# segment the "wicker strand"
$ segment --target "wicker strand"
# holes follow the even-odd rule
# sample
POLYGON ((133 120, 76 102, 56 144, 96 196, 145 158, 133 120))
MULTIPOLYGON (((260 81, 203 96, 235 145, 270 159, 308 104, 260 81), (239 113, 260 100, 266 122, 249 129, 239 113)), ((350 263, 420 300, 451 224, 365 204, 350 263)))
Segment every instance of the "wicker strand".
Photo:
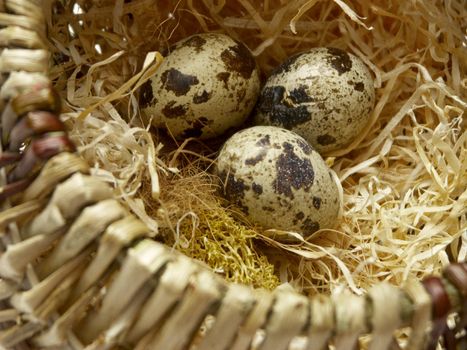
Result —
POLYGON ((2 102, 0 156, 0 178, 2 209, 0 213, 0 239, 3 250, 0 257, 0 298, 3 302, 0 311, 0 349, 28 349, 30 344, 38 348, 103 350, 123 346, 136 349, 187 349, 193 345, 196 349, 245 350, 256 348, 266 350, 287 350, 297 337, 305 337, 308 350, 330 349, 342 350, 358 348, 360 335, 372 333, 370 350, 400 348, 392 339, 395 329, 409 325, 412 329, 406 349, 421 349, 440 345, 438 339, 443 333, 445 349, 452 350, 467 322, 467 264, 450 265, 442 278, 427 279, 422 283, 411 280, 403 290, 383 284, 373 287, 366 297, 340 293, 331 297, 320 295, 309 298, 287 290, 269 293, 227 283, 216 276, 212 271, 150 239, 148 228, 119 203, 112 188, 102 180, 89 174, 89 166, 78 156, 59 118, 60 100, 46 76, 49 56, 44 39, 46 28, 40 0, 0 0, 0 43, 0 71, 4 73, 0 95, 2 102), (453 330, 446 325, 446 318, 451 312, 458 312, 458 326, 453 330), (26 141, 25 151, 20 149, 26 141))
POLYGON ((371 288, 368 294, 371 301, 373 315, 371 320, 372 330, 372 340, 368 350, 388 349, 391 345, 393 340, 393 334, 397 328, 401 325, 401 301, 402 293, 394 287, 386 283, 382 283, 371 288))
POLYGON ((254 305, 255 301, 253 294, 250 289, 244 286, 232 284, 228 288, 228 290, 224 298, 216 316, 216 320, 212 328, 207 331, 201 343, 197 348, 199 350, 226 350, 231 349, 231 345, 236 335, 236 331, 244 322, 254 305))
POLYGON ((234 342, 231 347, 232 350, 245 350, 250 349, 250 345, 251 345, 258 330, 265 324, 267 319, 268 313, 273 303, 274 299, 272 294, 261 291, 257 291, 256 296, 256 301, 254 307, 246 320, 237 331, 237 336, 234 342))
POLYGON ((293 338, 298 335, 304 330, 309 318, 309 306, 307 298, 294 293, 280 292, 280 291, 276 293, 275 301, 268 320, 264 328, 266 333, 265 341, 261 344, 260 349, 282 350, 286 350, 293 338))
POLYGON ((336 336, 334 341, 336 350, 355 349, 360 335, 361 335, 368 331, 366 322, 367 318, 366 311, 365 298, 346 293, 342 293, 333 297, 336 323, 335 328, 336 336))
POLYGON ((427 330, 430 326, 431 320, 431 299, 419 281, 410 281, 406 286, 405 290, 414 303, 414 313, 411 325, 412 329, 407 348, 416 350, 419 349, 423 349, 427 340, 427 330))

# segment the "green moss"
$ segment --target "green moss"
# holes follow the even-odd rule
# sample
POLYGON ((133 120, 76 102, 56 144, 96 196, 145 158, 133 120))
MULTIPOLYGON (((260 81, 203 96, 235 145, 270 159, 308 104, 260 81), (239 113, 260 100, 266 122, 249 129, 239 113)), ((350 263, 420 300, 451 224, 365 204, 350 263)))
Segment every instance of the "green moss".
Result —
POLYGON ((178 244, 177 249, 187 255, 205 263, 227 280, 238 283, 243 283, 258 288, 272 290, 280 284, 278 277, 274 273, 274 266, 262 255, 257 252, 254 246, 255 231, 236 221, 224 208, 220 207, 198 214, 199 222, 193 233, 193 225, 187 220, 181 225, 179 233, 189 244, 178 244))

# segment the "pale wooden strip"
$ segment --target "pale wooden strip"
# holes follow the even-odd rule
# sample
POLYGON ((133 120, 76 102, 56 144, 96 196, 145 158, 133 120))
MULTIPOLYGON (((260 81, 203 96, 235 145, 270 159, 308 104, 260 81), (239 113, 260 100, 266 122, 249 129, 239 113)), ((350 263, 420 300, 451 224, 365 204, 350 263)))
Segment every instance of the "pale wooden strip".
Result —
POLYGON ((93 299, 97 299, 98 288, 94 287, 89 289, 84 293, 57 319, 53 323, 53 325, 44 332, 33 338, 33 344, 39 348, 54 347, 58 347, 64 344, 74 324, 78 322, 80 318, 84 317, 86 310, 93 299))
POLYGON ((126 209, 117 201, 113 199, 109 199, 100 202, 84 209, 79 217, 77 218, 68 231, 49 255, 38 265, 37 269, 40 276, 46 276, 54 271, 69 260, 80 253, 87 246, 101 234, 112 223, 127 215, 126 209))
POLYGON ((189 259, 182 256, 177 256, 174 261, 169 262, 160 279, 154 291, 145 304, 138 318, 126 338, 130 344, 135 344, 151 330, 158 330, 157 326, 163 318, 175 304, 181 300, 189 283, 190 277, 200 268, 189 259))
POLYGON ((231 348, 233 350, 248 350, 258 330, 265 324, 268 314, 272 307, 274 299, 272 293, 262 290, 255 291, 255 296, 256 301, 255 305, 244 324, 239 328, 237 336, 231 348))
POLYGON ((310 305, 310 324, 308 332, 308 337, 307 350, 320 350, 324 349, 333 332, 335 326, 334 317, 334 307, 330 297, 323 295, 318 295, 311 298, 310 305))
MULTIPOLYGON (((37 72, 33 73, 29 72, 19 71, 17 72, 11 72, 8 77, 3 83, 0 87, 0 98, 6 101, 11 99, 21 94, 27 93, 31 91, 31 86, 40 87, 46 87, 51 86, 51 82, 48 76, 43 72, 37 72)), ((12 125, 9 125, 7 129, 8 133, 11 129, 12 125)), ((30 198, 34 199, 35 197, 30 198)))
POLYGON ((183 350, 187 348, 196 332, 206 316, 213 311, 212 306, 216 304, 222 296, 222 286, 219 280, 209 271, 201 271, 191 280, 188 289, 183 298, 170 315, 165 321, 162 327, 147 349, 160 349, 183 350))
POLYGON ((61 236, 61 232, 56 232, 52 234, 43 234, 34 236, 15 244, 11 244, 7 246, 7 250, 0 256, 0 276, 13 280, 19 283, 24 277, 27 265, 31 263, 39 257, 53 245, 53 242, 61 236))
POLYGON ((366 313, 366 299, 363 297, 348 293, 342 293, 332 297, 333 304, 334 303, 335 317, 336 322, 334 344, 336 350, 345 350, 354 349, 357 345, 358 339, 360 335, 368 331, 366 323, 367 316, 366 313))
POLYGON ((71 289, 81 274, 84 267, 84 265, 80 265, 79 267, 74 270, 70 273, 64 279, 41 304, 33 313, 35 319, 47 322, 53 314, 67 302, 71 289))
POLYGON ((409 280, 404 288, 405 291, 412 301, 414 308, 413 316, 411 326, 411 333, 408 342, 407 349, 414 350, 424 349, 427 341, 427 337, 431 324, 431 298, 421 283, 416 280, 409 280))
POLYGON ((197 347, 198 350, 225 350, 229 349, 240 327, 243 323, 254 305, 255 301, 252 291, 250 288, 240 285, 233 284, 228 287, 229 288, 223 300, 218 312, 215 316, 215 321, 213 326, 208 331, 203 338, 202 342, 197 347))
POLYGON ((53 157, 46 162, 38 176, 25 191, 22 198, 22 201, 28 201, 34 199, 43 198, 49 195, 55 188, 58 184, 73 174, 76 173, 89 174, 89 166, 82 158, 75 154, 64 152, 53 157))
POLYGON ((292 339, 303 331, 309 319, 309 302, 306 297, 297 293, 279 291, 275 293, 276 295, 271 314, 264 327, 267 336, 258 349, 267 350, 287 350, 292 339))
POLYGON ((143 304, 153 289, 150 285, 144 285, 139 291, 128 306, 126 307, 118 317, 109 327, 105 332, 90 345, 86 346, 85 350, 111 350, 116 348, 120 344, 124 343, 126 333, 136 318, 143 304))
POLYGON ((60 209, 64 217, 68 219, 76 216, 81 211, 84 206, 104 200, 114 198, 114 192, 110 185, 104 182, 100 179, 92 176, 76 173, 63 183, 57 186, 55 190, 51 201, 55 203, 60 209))
POLYGON ((1 115, 2 135, 1 133, 3 143, 7 143, 8 141, 10 132, 16 123, 18 119, 18 117, 15 112, 14 113, 11 103, 9 101, 3 109, 1 115))
POLYGON ((26 216, 31 216, 35 212, 42 208, 45 202, 41 200, 31 200, 7 209, 0 212, 0 229, 5 229, 5 227, 11 223, 24 218, 26 216))
POLYGON ((144 337, 140 339, 134 348, 131 349, 136 350, 145 350, 149 349, 149 345, 154 338, 155 336, 155 332, 148 332, 144 337))
POLYGON ((67 221, 79 215, 84 207, 91 204, 108 199, 113 198, 113 191, 110 186, 91 176, 76 173, 64 182, 57 186, 50 201, 45 209, 40 213, 23 229, 22 233, 24 237, 40 234, 49 234, 66 227, 67 221))
POLYGON ((45 22, 43 14, 43 8, 40 4, 33 1, 21 0, 4 0, 6 9, 10 12, 15 14, 22 15, 35 18, 36 20, 41 22, 45 22))
POLYGON ((48 204, 48 205, 28 223, 24 226, 21 233, 24 238, 25 239, 33 237, 36 235, 42 235, 44 236, 53 234, 59 231, 65 231, 67 224, 67 220, 62 214, 60 209, 54 202, 48 204))
POLYGON ((32 30, 36 30, 44 27, 44 23, 28 16, 19 15, 15 15, 4 13, 0 13, 0 26, 4 27, 13 26, 19 26, 28 29, 32 30))
POLYGON ((6 46, 21 47, 31 49, 46 49, 47 47, 43 42, 38 34, 34 31, 29 30, 16 26, 11 26, 6 28, 0 29, 0 46, 6 46))
POLYGON ((99 247, 95 256, 82 275, 78 283, 73 289, 71 299, 74 300, 83 292, 99 280, 99 279, 115 260, 122 249, 136 239, 145 236, 148 232, 147 226, 133 216, 128 216, 115 222, 108 226, 105 232, 99 242, 99 247))
POLYGON ((0 332, 0 348, 11 350, 19 343, 29 338, 33 335, 41 330, 44 326, 43 324, 31 322, 27 322, 25 323, 19 324, 7 329, 0 332))
POLYGON ((40 49, 36 50, 22 49, 4 49, 0 54, 0 72, 7 73, 13 71, 40 72, 46 72, 48 68, 50 56, 49 51, 40 49))
POLYGON ((90 313, 84 321, 82 326, 76 330, 76 334, 82 339, 85 344, 89 344, 97 338, 111 323, 129 304, 144 283, 150 279, 152 275, 164 266, 170 258, 170 254, 167 254, 167 249, 162 245, 150 240, 143 240, 137 245, 129 250, 126 258, 121 269, 109 287, 107 293, 104 298, 101 308, 90 313))
POLYGON ((373 312, 371 320, 372 326, 372 339, 368 350, 382 350, 387 349, 392 345, 394 331, 401 325, 401 293, 399 289, 387 283, 381 283, 375 285, 369 290, 368 295, 372 303, 372 312, 373 312))
POLYGON ((20 314, 17 309, 3 309, 1 310, 0 311, 0 323, 8 322, 11 321, 15 322, 17 321, 20 314))
POLYGON ((20 311, 31 314, 66 277, 69 274, 80 265, 89 254, 89 249, 62 266, 56 271, 39 283, 35 285, 30 289, 26 291, 15 293, 10 300, 11 304, 20 311))
POLYGON ((18 286, 15 282, 5 280, 0 278, 0 301, 9 298, 17 291, 18 286))

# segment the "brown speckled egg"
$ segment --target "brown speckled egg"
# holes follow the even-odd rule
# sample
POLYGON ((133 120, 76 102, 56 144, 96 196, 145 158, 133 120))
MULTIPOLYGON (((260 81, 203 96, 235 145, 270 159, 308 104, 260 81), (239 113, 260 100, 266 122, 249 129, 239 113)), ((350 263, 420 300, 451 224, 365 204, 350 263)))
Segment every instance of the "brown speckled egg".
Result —
POLYGON ((351 54, 336 48, 315 48, 291 57, 278 67, 272 74, 265 85, 261 93, 254 122, 259 125, 272 125, 282 127, 294 131, 306 139, 321 154, 340 149, 348 145, 360 134, 367 124, 374 107, 375 99, 375 93, 372 77, 368 69, 361 59, 351 54))
POLYGON ((267 229, 277 229, 298 232, 306 238, 318 229, 335 227, 341 206, 339 191, 331 171, 318 153, 300 136, 286 129, 270 126, 255 126, 238 132, 226 141, 218 156, 216 170, 223 184, 223 193, 228 200, 243 210, 249 219, 267 229))
POLYGON ((239 127, 245 120, 255 105, 260 89, 260 82, 256 63, 249 49, 242 43, 222 34, 208 33, 194 35, 177 43, 171 52, 164 60, 154 76, 142 87, 140 95, 140 103, 143 115, 157 127, 168 128, 170 133, 177 138, 195 137, 204 138, 219 136, 229 129, 239 127))

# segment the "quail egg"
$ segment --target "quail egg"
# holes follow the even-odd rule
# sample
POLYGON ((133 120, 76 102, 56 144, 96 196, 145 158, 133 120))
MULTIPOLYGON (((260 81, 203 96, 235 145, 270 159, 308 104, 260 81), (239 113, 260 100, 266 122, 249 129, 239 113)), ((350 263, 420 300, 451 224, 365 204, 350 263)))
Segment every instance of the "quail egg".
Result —
POLYGON ((248 48, 242 43, 233 39, 226 35, 213 33, 206 33, 191 36, 175 44, 172 50, 164 60, 154 76, 142 86, 140 94, 140 105, 144 116, 152 120, 153 126, 167 128, 172 135, 177 138, 185 138, 189 137, 208 138, 218 136, 230 129, 239 127, 243 123, 254 107, 260 90, 260 82, 257 65, 254 58, 248 48))
POLYGON ((372 76, 363 61, 354 55, 336 48, 315 48, 289 58, 274 71, 267 81, 260 95, 254 124, 279 126, 294 131, 306 139, 316 150, 322 154, 343 148, 351 143, 364 129, 368 122, 375 104, 375 93, 372 76))
POLYGON ((297 232, 306 238, 319 229, 333 228, 338 220, 341 204, 338 188, 331 171, 318 153, 301 137, 292 131, 272 126, 256 126, 239 131, 227 140, 221 150, 217 159, 216 171, 223 184, 222 189, 224 196, 243 211, 249 219, 267 229, 275 229, 297 232))

